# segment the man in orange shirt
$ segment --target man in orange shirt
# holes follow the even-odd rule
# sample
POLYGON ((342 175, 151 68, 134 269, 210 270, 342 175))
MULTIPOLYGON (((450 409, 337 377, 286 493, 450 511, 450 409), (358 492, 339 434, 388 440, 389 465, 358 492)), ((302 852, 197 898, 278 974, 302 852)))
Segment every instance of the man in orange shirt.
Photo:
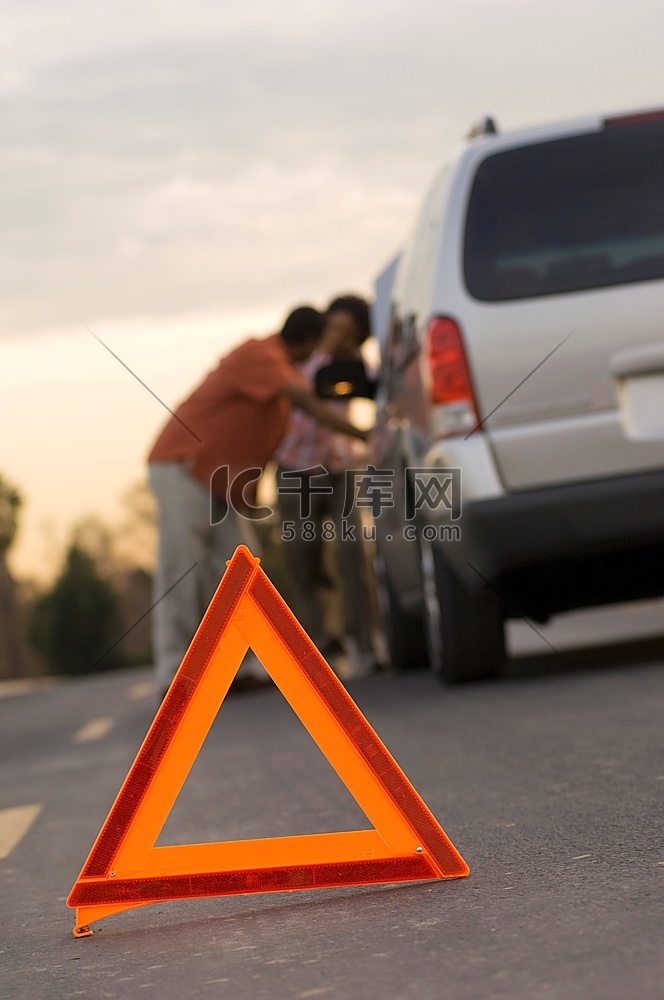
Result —
POLYGON ((159 549, 154 580, 153 647, 156 680, 160 691, 167 690, 236 546, 248 541, 246 520, 241 514, 253 505, 257 480, 288 428, 292 406, 300 407, 321 423, 337 431, 362 439, 367 436, 312 393, 306 381, 293 366, 311 356, 322 334, 324 318, 318 311, 305 305, 290 312, 280 332, 264 339, 251 339, 232 350, 179 407, 163 429, 149 456, 150 483, 157 500, 159 512, 159 549))

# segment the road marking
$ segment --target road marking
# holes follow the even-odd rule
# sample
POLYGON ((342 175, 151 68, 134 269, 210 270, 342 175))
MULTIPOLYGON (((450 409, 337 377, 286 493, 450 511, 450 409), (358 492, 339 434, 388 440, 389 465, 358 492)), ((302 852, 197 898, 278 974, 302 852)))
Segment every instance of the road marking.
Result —
POLYGON ((10 697, 29 693, 52 686, 58 682, 53 678, 34 678, 32 679, 23 679, 5 680, 0 682, 0 698, 10 697))
POLYGON ((73 741, 77 743, 89 742, 101 739, 106 736, 113 727, 116 721, 114 717, 109 716, 91 720, 87 723, 73 735, 73 741))
POLYGON ((0 860, 8 857, 11 852, 27 832, 41 810, 41 805, 31 805, 0 810, 0 860))
POLYGON ((139 682, 134 684, 127 689, 126 696, 129 700, 137 700, 151 696, 155 693, 155 684, 151 681, 146 681, 144 682, 139 682))

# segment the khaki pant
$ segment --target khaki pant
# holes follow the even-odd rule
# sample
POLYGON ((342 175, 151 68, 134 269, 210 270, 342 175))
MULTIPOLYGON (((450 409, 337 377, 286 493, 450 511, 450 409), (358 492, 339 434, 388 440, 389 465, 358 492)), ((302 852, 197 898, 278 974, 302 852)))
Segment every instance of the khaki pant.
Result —
MULTIPOLYGON (((197 629, 230 559, 238 545, 246 543, 256 555, 256 544, 247 521, 214 497, 211 502, 209 491, 188 472, 184 464, 177 462, 149 464, 149 481, 158 504, 159 536, 157 563, 154 576, 154 606, 152 613, 153 656, 156 682, 160 691, 169 686, 197 629)), ((247 654, 243 666, 244 673, 266 676, 253 654, 247 654)))

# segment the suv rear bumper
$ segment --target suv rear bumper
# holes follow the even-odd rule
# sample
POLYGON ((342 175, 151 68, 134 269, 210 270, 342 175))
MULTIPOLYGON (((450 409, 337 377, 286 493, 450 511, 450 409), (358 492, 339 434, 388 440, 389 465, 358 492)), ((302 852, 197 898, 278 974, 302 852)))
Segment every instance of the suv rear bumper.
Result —
MULTIPOLYGON (((581 564, 593 562, 608 564, 613 556, 623 559, 630 551, 657 559, 654 549, 664 547, 664 469, 652 472, 534 490, 465 505, 460 520, 460 540, 444 543, 444 557, 462 581, 473 590, 482 586, 482 581, 499 584, 502 580, 512 592, 516 580, 516 592, 525 589, 518 583, 527 579, 529 569, 542 579, 548 569, 560 578, 564 566, 574 573, 581 564)), ((634 586, 634 581, 625 580, 626 595, 609 598, 613 600, 628 599, 634 586)), ((655 593, 664 593, 664 567, 660 562, 661 590, 655 587, 655 593)), ((551 610, 561 610, 559 598, 551 610)), ((580 606, 570 598, 569 607, 580 606)), ((603 599, 593 600, 588 603, 604 603, 603 599)), ((643 588, 650 595, 652 586, 643 588)))

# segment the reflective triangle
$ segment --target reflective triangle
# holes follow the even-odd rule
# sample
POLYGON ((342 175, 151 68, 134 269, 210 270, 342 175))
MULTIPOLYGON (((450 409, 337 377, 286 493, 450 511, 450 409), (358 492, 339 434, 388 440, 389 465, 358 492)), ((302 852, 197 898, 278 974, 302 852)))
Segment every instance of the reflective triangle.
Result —
POLYGON ((246 547, 238 547, 69 896, 67 905, 76 909, 75 937, 89 935, 91 922, 131 908, 165 900, 462 877, 468 874, 467 866, 325 660, 321 656, 246 547), (371 830, 203 844, 156 847, 156 841, 248 649, 251 648, 375 828, 371 830))

